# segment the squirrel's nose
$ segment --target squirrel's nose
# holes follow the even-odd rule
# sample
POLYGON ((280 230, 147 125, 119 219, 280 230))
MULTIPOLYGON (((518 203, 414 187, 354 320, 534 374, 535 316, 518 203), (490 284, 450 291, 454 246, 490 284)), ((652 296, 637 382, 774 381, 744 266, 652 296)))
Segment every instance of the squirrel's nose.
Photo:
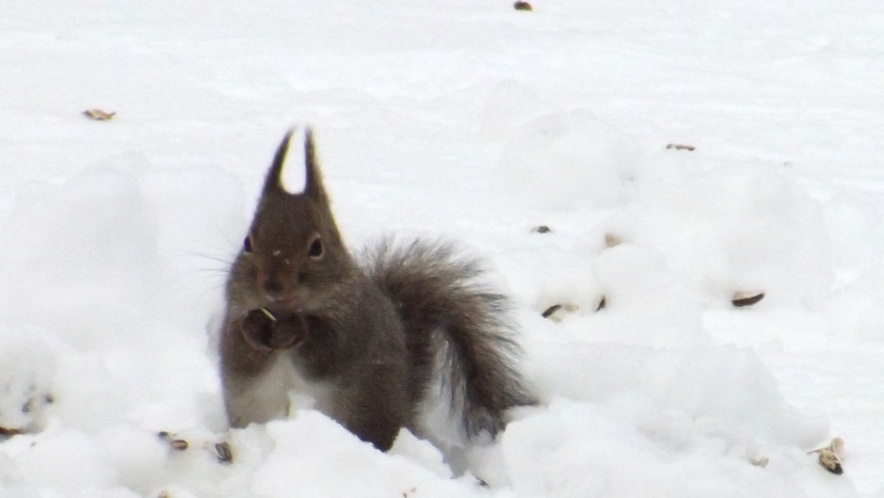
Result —
POLYGON ((261 288, 266 296, 272 299, 276 299, 283 293, 284 289, 283 283, 280 279, 268 276, 269 277, 264 278, 261 284, 261 288))

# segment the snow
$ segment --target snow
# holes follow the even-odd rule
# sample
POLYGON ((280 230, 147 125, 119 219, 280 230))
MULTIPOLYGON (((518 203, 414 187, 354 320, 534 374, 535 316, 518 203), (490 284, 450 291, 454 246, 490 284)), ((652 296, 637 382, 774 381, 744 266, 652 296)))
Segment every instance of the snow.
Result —
POLYGON ((880 163, 883 156, 884 7, 878 2, 712 1, 533 2, 534 12, 517 12, 509 1, 284 2, 280 0, 119 3, 85 0, 61 8, 56 2, 13 0, 0 17, 0 224, 0 427, 22 433, 0 439, 0 496, 14 498, 144 498, 338 496, 620 497, 625 496, 878 496, 884 492, 882 437, 884 325, 884 186, 880 163), (444 452, 404 431, 388 455, 377 452, 316 411, 301 409, 286 419, 228 432, 220 396, 214 338, 226 269, 241 242, 274 149, 288 128, 312 125, 326 182, 343 235, 356 248, 388 233, 453 239, 488 261, 496 281, 514 298, 525 354, 522 366, 543 404, 513 411, 507 431, 494 443, 444 452), (845 475, 828 474, 808 452, 838 436, 846 440, 845 475), (739 291, 766 293, 755 306, 734 309, 729 300, 739 291), (117 113, 111 121, 91 121, 80 113, 94 107, 117 113), (227 441, 235 460, 220 463, 214 445, 227 441), (189 442, 185 451, 172 450, 160 430, 189 442), (555 304, 564 305, 548 320, 539 315, 555 304), (694 151, 665 148, 670 143, 696 146, 694 151))

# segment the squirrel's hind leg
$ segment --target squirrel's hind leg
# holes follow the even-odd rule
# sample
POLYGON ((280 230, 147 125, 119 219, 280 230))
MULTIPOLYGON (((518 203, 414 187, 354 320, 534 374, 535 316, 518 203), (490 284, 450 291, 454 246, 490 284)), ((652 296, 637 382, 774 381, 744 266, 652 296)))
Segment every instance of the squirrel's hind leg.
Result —
POLYGON ((401 428, 412 426, 413 415, 405 395, 403 369, 401 365, 371 365, 371 371, 355 373, 360 377, 354 383, 342 387, 336 407, 337 413, 332 416, 362 440, 370 443, 383 452, 391 448, 401 428))

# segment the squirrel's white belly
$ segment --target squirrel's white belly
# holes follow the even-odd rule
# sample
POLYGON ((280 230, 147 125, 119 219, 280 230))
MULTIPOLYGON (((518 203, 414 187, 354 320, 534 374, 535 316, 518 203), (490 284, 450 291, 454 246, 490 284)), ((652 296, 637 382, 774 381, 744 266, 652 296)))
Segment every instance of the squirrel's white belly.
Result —
POLYGON ((276 419, 280 419, 297 410, 314 408, 328 415, 332 414, 334 403, 333 397, 334 387, 331 382, 318 382, 307 379, 302 373, 291 354, 281 350, 275 357, 272 364, 265 370, 259 378, 253 380, 239 392, 243 394, 235 400, 237 405, 228 408, 238 414, 240 419, 261 423, 276 419))

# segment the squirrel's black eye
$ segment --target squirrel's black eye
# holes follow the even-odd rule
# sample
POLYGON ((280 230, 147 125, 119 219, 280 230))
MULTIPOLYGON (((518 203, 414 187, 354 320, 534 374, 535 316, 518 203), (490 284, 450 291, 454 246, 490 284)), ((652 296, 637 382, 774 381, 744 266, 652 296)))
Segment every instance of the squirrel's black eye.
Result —
POLYGON ((324 254, 324 249, 320 238, 316 237, 309 246, 308 251, 308 256, 313 259, 320 259, 324 254))
POLYGON ((252 248, 251 238, 248 236, 244 239, 243 246, 243 251, 248 254, 252 253, 253 249, 252 248))

